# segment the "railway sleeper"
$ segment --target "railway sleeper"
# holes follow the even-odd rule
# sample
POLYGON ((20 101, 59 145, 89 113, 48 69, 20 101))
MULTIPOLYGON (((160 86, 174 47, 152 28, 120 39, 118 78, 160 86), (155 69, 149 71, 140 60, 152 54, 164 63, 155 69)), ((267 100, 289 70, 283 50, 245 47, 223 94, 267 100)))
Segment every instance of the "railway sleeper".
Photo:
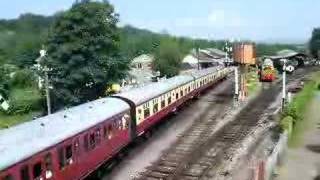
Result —
POLYGON ((209 166, 203 166, 199 164, 196 164, 192 165, 187 169, 183 172, 183 175, 186 175, 196 177, 200 177, 203 173, 209 166))
MULTIPOLYGON (((199 180, 199 177, 188 176, 184 176, 181 178, 179 179, 188 180, 199 180)), ((178 178, 177 177, 177 179, 178 179, 178 178)))
POLYGON ((170 167, 176 167, 180 164, 178 162, 174 161, 162 161, 158 164, 160 165, 170 167))
POLYGON ((144 177, 146 177, 148 177, 160 179, 164 179, 169 176, 169 174, 163 173, 156 171, 145 171, 147 172, 141 174, 144 176, 143 178, 142 176, 141 180, 142 179, 144 180, 145 178, 144 177))
POLYGON ((179 154, 175 153, 173 154, 169 154, 165 157, 167 158, 174 159, 178 158, 176 159, 180 159, 188 155, 189 154, 179 154))
POLYGON ((167 166, 154 166, 156 167, 151 167, 147 168, 148 170, 155 171, 167 174, 171 174, 175 172, 174 171, 177 169, 175 167, 167 166))

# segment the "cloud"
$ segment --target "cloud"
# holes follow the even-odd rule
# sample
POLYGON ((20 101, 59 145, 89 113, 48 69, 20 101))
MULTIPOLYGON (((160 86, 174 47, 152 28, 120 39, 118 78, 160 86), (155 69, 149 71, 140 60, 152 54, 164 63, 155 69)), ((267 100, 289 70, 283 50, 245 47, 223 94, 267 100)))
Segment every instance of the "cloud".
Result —
POLYGON ((243 18, 236 14, 227 12, 225 10, 221 9, 215 9, 211 11, 205 16, 199 17, 185 17, 176 19, 175 24, 175 25, 179 27, 198 28, 219 28, 238 27, 242 27, 246 25, 246 24, 243 18))
POLYGON ((212 23, 213 24, 220 23, 225 21, 225 11, 223 10, 214 10, 210 12, 207 17, 208 22, 212 23))

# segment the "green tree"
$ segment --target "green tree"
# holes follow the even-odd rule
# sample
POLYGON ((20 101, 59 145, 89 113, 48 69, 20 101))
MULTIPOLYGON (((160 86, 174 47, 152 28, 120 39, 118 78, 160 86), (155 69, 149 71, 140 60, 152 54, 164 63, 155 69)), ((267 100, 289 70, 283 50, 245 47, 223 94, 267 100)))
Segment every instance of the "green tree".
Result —
POLYGON ((49 78, 53 87, 54 105, 59 108, 63 106, 79 104, 103 96, 107 85, 118 81, 125 76, 128 69, 128 61, 123 58, 119 53, 119 33, 116 24, 118 21, 118 15, 115 14, 113 6, 106 1, 100 2, 86 0, 75 3, 71 9, 59 15, 49 34, 47 42, 48 58, 46 58, 46 64, 50 70, 49 74, 49 78))
POLYGON ((21 68, 27 68, 31 67, 36 63, 35 61, 39 56, 39 51, 41 46, 39 42, 34 41, 36 42, 25 41, 25 42, 18 46, 16 50, 15 57, 14 56, 11 63, 21 68))
POLYGON ((179 72, 181 67, 182 59, 183 58, 181 52, 179 48, 179 45, 177 41, 170 38, 165 38, 160 41, 160 44, 155 53, 155 59, 153 63, 154 68, 156 71, 160 71, 161 75, 162 76, 166 75, 167 77, 171 77, 177 75, 179 72))
POLYGON ((309 44, 310 50, 311 53, 314 57, 319 58, 320 42, 320 28, 315 28, 312 33, 312 36, 309 44))

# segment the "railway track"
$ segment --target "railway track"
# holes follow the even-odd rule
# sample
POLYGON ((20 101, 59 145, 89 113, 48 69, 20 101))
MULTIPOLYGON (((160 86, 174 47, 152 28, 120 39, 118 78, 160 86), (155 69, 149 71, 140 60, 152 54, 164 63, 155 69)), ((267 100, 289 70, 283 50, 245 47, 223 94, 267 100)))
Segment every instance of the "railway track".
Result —
MULTIPOLYGON (((169 180, 180 179, 187 180, 210 179, 214 179, 218 172, 219 166, 224 160, 231 160, 230 152, 234 151, 238 146, 255 128, 260 123, 259 121, 270 105, 277 97, 281 89, 281 80, 271 85, 267 88, 263 88, 261 93, 237 114, 234 120, 228 123, 217 131, 214 131, 218 121, 224 121, 230 109, 228 109, 226 103, 220 103, 214 106, 214 111, 200 117, 198 121, 191 126, 190 129, 185 132, 171 148, 164 152, 158 161, 154 163, 143 172, 140 177, 135 178, 141 180, 157 180, 162 179, 169 180)), ((290 81, 302 78, 307 72, 303 70, 287 78, 290 81)), ((231 101, 231 99, 225 96, 222 101, 231 101)), ((213 105, 221 99, 217 98, 212 101, 213 105)), ((219 97, 223 97, 222 93, 219 97)))

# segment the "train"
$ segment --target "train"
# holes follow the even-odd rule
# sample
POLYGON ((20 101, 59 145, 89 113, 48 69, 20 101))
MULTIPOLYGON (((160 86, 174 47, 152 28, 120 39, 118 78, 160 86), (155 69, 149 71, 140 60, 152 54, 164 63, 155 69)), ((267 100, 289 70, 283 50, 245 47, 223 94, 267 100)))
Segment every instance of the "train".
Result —
POLYGON ((268 59, 265 59, 262 64, 259 72, 260 77, 260 81, 263 82, 273 82, 276 78, 276 69, 274 67, 272 60, 268 59))
POLYGON ((192 98, 197 97, 204 91, 226 78, 233 71, 233 67, 216 67, 194 72, 186 75, 179 75, 160 82, 152 83, 148 85, 125 92, 120 93, 57 112, 53 114, 46 116, 6 129, 0 131, 0 180, 64 180, 83 179, 89 176, 93 172, 116 156, 131 143, 151 129, 154 125, 166 120, 166 116, 174 111, 192 98))

